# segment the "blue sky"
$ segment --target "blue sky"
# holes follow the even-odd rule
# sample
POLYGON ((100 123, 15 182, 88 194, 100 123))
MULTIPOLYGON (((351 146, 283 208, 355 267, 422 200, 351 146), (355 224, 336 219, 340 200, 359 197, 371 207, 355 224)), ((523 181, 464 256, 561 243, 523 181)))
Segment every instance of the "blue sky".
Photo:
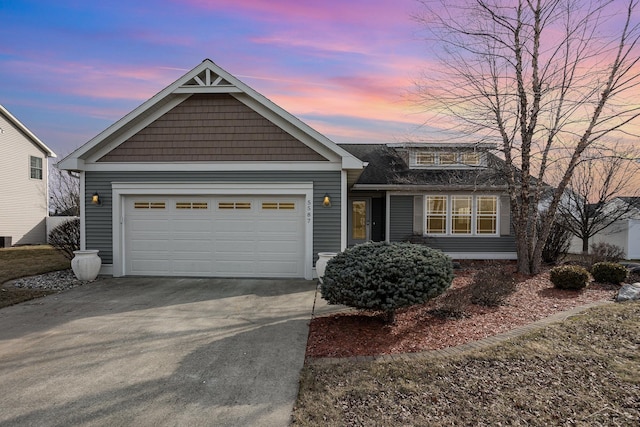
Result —
POLYGON ((421 9, 416 0, 373 0, 281 1, 255 0, 119 1, 99 2, 68 0, 46 1, 19 1, 0 1, 0 103, 61 156, 71 152, 208 57, 214 62, 336 142, 396 142, 422 136, 424 118, 410 99, 413 84, 427 64, 427 46, 420 36, 420 26, 411 17, 421 9))

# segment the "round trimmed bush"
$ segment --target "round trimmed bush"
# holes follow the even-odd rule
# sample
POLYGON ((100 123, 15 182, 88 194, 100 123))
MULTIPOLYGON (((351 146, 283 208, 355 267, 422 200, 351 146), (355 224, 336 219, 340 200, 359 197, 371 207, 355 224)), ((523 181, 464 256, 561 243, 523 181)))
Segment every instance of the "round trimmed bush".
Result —
POLYGON ((396 243, 377 242, 358 245, 348 249, 331 259, 327 264, 321 287, 321 296, 331 304, 341 304, 360 309, 384 311, 389 322, 393 322, 393 313, 400 308, 422 303, 441 294, 450 287, 453 280, 453 266, 450 258, 440 251, 423 245, 407 243, 396 243))
POLYGON ((590 279, 589 273, 585 268, 573 265, 567 265, 565 266, 561 266, 555 267, 550 270, 550 279, 556 288, 568 290, 579 290, 584 288, 588 285, 589 277, 590 279))
POLYGON ((607 283, 618 284, 622 282, 627 278, 628 274, 627 268, 620 264, 611 262, 600 262, 593 265, 591 271, 595 281, 602 283, 607 283))

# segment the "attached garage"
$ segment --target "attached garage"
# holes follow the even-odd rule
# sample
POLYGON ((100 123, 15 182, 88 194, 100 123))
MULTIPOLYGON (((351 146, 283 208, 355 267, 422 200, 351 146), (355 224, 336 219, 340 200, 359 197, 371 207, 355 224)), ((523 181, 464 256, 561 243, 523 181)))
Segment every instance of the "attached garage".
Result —
POLYGON ((254 277, 304 277, 304 198, 273 195, 255 196, 136 196, 124 197, 124 216, 125 274, 132 275, 254 277))
POLYGON ((361 171, 364 165, 361 161, 209 60, 197 66, 75 151, 58 164, 58 168, 77 172, 80 176, 81 196, 81 249, 98 249, 102 262, 101 273, 117 277, 129 275, 225 277, 313 278, 316 254, 320 252, 338 252, 346 247, 346 196, 349 177, 361 171))

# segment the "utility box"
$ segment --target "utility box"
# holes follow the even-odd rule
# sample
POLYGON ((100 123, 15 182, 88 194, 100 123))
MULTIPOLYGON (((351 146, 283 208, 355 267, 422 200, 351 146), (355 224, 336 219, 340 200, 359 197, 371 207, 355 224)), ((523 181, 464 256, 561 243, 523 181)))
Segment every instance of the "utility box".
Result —
POLYGON ((0 248, 8 248, 12 246, 12 237, 10 236, 0 236, 0 248))

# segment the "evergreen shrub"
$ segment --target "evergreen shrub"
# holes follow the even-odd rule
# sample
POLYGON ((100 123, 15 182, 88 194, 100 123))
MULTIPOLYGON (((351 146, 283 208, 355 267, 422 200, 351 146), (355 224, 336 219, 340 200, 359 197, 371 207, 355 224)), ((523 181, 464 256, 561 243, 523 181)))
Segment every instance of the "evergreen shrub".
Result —
POLYGON ((628 274, 627 268, 620 264, 611 262, 600 262, 592 265, 591 273, 596 282, 618 284, 622 282, 627 278, 628 274))
POLYGON ((584 288, 588 285, 589 277, 590 279, 589 273, 585 268, 573 265, 566 265, 564 266, 559 266, 555 267, 550 270, 550 279, 556 288, 568 290, 579 290, 584 288))
POLYGON ((330 304, 343 304, 354 308, 384 312, 388 322, 392 323, 397 309, 422 303, 441 294, 450 287, 454 277, 451 259, 440 251, 423 245, 407 243, 372 242, 354 246, 335 256, 327 264, 321 287, 322 297, 330 304))

